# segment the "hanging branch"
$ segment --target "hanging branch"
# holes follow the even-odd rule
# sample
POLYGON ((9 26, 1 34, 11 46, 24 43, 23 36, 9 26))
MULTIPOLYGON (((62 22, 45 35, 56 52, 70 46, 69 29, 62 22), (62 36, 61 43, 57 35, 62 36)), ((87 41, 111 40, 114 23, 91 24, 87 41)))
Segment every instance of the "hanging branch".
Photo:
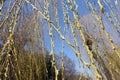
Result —
MULTIPOLYGON (((74 9, 71 4, 70 6, 71 11, 73 11, 74 17, 74 18, 76 21, 76 25, 75 26, 79 29, 80 33, 80 36, 83 41, 83 45, 86 49, 89 55, 91 63, 90 62, 90 66, 94 68, 96 71, 97 72, 94 72, 92 71, 94 75, 96 75, 97 78, 101 78, 101 76, 98 71, 98 68, 96 66, 94 61, 93 60, 93 54, 89 49, 88 45, 86 43, 85 37, 82 30, 81 26, 78 21, 79 21, 79 16, 77 10, 74 10, 74 9)), ((69 2, 69 0, 68 1, 67 3, 70 4, 72 3, 69 2)))
POLYGON ((6 63, 6 67, 4 67, 5 69, 5 73, 4 71, 2 79, 6 79, 11 77, 9 75, 10 73, 11 68, 14 74, 13 77, 14 75, 15 79, 19 80, 18 79, 20 80, 20 76, 19 78, 20 74, 18 63, 16 51, 14 45, 14 29, 16 25, 18 20, 18 16, 21 10, 21 8, 23 4, 22 1, 20 5, 19 6, 17 0, 16 1, 16 3, 14 8, 12 8, 16 11, 12 14, 15 16, 12 16, 11 24, 7 27, 9 27, 9 38, 8 36, 7 41, 4 45, 1 52, 0 59, 1 59, 0 62, 3 58, 3 61, 5 59, 4 63, 6 63), (16 65, 16 69, 15 67, 16 65))
POLYGON ((119 58, 120 58, 120 54, 119 53, 116 49, 115 45, 112 38, 111 38, 109 34, 105 29, 104 24, 102 18, 103 10, 103 6, 99 0, 98 3, 100 7, 101 5, 100 10, 100 19, 94 11, 94 8, 93 7, 89 2, 88 5, 93 11, 93 13, 96 15, 94 15, 99 24, 99 25, 101 28, 101 30, 103 30, 99 32, 101 32, 101 37, 102 35, 102 31, 104 32, 107 38, 111 45, 113 50, 115 51, 119 58))
POLYGON ((79 52, 75 50, 73 45, 65 38, 59 30, 58 27, 57 29, 53 23, 54 22, 50 20, 48 16, 48 19, 44 14, 43 15, 41 11, 38 10, 40 9, 38 9, 32 4, 28 1, 26 0, 26 2, 30 4, 33 8, 34 9, 37 11, 38 11, 38 13, 42 15, 44 19, 48 21, 48 23, 50 23, 54 30, 57 31, 57 32, 62 40, 64 40, 71 48, 75 53, 77 57, 78 56, 80 58, 83 63, 84 64, 88 65, 88 63, 87 63, 84 61, 83 61, 81 56, 79 52))
POLYGON ((119 22, 117 18, 116 17, 114 12, 115 12, 117 11, 113 11, 113 9, 110 3, 105 0, 103 0, 104 2, 107 6, 111 12, 112 17, 111 15, 110 17, 110 15, 106 13, 107 14, 104 13, 107 18, 110 22, 115 30, 118 34, 120 37, 120 32, 117 27, 117 23, 119 26, 119 22), (116 21, 116 25, 112 19, 112 18, 116 21))
POLYGON ((100 1, 100 0, 98 2, 98 3, 100 7, 100 11, 101 15, 100 18, 101 16, 100 21, 101 27, 109 41, 111 45, 113 50, 115 51, 119 58, 120 58, 120 54, 119 53, 116 49, 116 48, 112 39, 108 33, 108 32, 105 31, 104 22, 103 24, 102 16, 103 10, 103 6, 100 1))

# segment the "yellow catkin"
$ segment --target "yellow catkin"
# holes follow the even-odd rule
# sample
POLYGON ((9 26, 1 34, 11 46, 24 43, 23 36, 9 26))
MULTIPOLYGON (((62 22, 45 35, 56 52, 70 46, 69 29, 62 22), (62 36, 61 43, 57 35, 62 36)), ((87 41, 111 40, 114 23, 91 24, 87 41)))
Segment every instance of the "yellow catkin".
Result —
MULTIPOLYGON (((77 23, 79 23, 79 16, 77 10, 73 10, 71 9, 73 11, 74 18, 77 21, 76 24, 77 24, 77 27, 79 30, 80 31, 80 36, 81 36, 81 38, 83 40, 83 45, 86 49, 89 55, 90 55, 90 61, 91 61, 91 64, 90 65, 96 70, 96 73, 94 73, 98 78, 101 78, 101 75, 99 74, 98 70, 93 60, 93 53, 89 50, 88 46, 85 44, 85 38, 83 32, 82 31, 81 25, 77 23), (96 74, 97 73, 97 74, 96 74)), ((72 7, 72 5, 70 5, 72 7)), ((76 4, 75 4, 76 5, 76 4)))
MULTIPOLYGON (((120 23, 119 23, 119 20, 118 20, 117 16, 116 16, 117 14, 120 14, 114 9, 114 7, 107 1, 106 0, 103 0, 104 3, 107 5, 108 8, 108 7, 111 13, 112 18, 116 21, 116 27, 117 25, 119 26, 120 23), (115 14, 116 14, 116 15, 115 14)), ((114 26, 113 27, 114 27, 114 26)))
MULTIPOLYGON (((20 6, 17 5, 17 0, 16 0, 15 4, 12 5, 14 5, 11 10, 12 10, 12 9, 16 11, 15 14, 16 12, 15 16, 12 16, 12 19, 10 25, 8 25, 9 29, 8 27, 9 31, 9 38, 8 36, 7 41, 4 45, 1 52, 3 54, 0 55, 0 59, 2 59, 2 55, 4 55, 5 50, 7 50, 6 57, 3 58, 7 59, 3 62, 6 63, 7 67, 5 68, 4 66, 5 70, 4 74, 6 79, 9 78, 10 74, 9 76, 10 72, 9 74, 9 63, 11 67, 14 74, 16 80, 19 80, 17 79, 21 80, 19 78, 20 73, 19 68, 17 68, 18 72, 17 74, 15 67, 16 69, 16 66, 18 67, 17 55, 15 50, 14 43, 14 29, 16 25, 17 24, 19 11, 22 9, 20 8, 22 5, 20 6), (13 60, 11 60, 11 57, 13 57, 13 60), (18 9, 15 7, 19 7, 18 9), (15 63, 12 62, 14 61, 15 63), (13 64, 17 64, 15 65, 13 64)), ((9 16, 9 14, 7 18, 4 19, 6 20, 9 16)), ((4 20, 3 22, 5 22, 4 20)))
MULTIPOLYGON (((119 58, 120 58, 120 55, 118 51, 117 51, 112 39, 108 33, 109 32, 106 32, 102 18, 103 11, 102 10, 103 6, 100 1, 101 0, 98 0, 98 3, 100 7, 100 17, 98 17, 94 11, 93 7, 90 3, 88 4, 91 9, 92 7, 92 10, 94 14, 94 15, 98 22, 100 27, 101 27, 102 30, 105 34, 111 45, 113 50, 115 51, 119 58)), ((101 36, 102 36, 102 35, 101 34, 101 36)))
MULTIPOLYGON (((42 13, 42 12, 37 9, 34 5, 27 0, 25 0, 26 2, 30 4, 33 8, 34 9, 38 11, 38 13, 42 15, 44 19, 48 21, 51 25, 57 32, 61 38, 63 40, 68 44, 75 53, 77 57, 81 58, 80 59, 83 63, 84 64, 88 66, 90 65, 84 61, 81 56, 79 52, 76 51, 72 45, 62 34, 55 26, 52 22, 51 24, 51 20, 43 14, 42 13)), ((56 72, 57 72, 57 71, 56 70, 56 72)))
POLYGON ((117 51, 112 39, 108 33, 108 31, 107 33, 104 29, 106 28, 104 28, 104 24, 102 20, 102 15, 103 11, 102 13, 101 9, 103 7, 101 3, 100 0, 98 0, 98 3, 100 7, 101 16, 99 17, 101 17, 100 20, 101 25, 102 29, 104 32, 106 36, 111 44, 113 50, 115 51, 119 58, 120 58, 120 55, 118 51, 117 51), (102 6, 102 7, 101 7, 101 6, 102 6))

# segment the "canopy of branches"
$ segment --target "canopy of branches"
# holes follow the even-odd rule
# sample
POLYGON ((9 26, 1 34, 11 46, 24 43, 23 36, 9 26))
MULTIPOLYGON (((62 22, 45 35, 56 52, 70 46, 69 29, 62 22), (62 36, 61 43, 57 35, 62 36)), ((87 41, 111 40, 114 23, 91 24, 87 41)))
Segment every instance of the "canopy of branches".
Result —
POLYGON ((86 79, 93 80, 120 80, 120 0, 0 0, 0 80, 82 80, 86 79))

